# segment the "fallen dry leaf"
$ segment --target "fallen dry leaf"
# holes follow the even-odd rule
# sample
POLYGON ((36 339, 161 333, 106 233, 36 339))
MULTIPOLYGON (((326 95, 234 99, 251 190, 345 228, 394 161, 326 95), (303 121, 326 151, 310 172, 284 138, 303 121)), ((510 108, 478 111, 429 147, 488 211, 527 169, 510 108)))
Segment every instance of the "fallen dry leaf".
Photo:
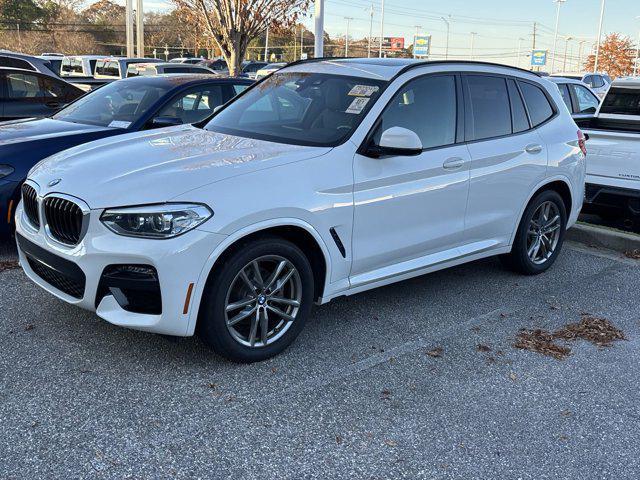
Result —
POLYGON ((515 348, 537 352, 560 360, 566 358, 572 350, 568 347, 554 343, 554 338, 552 334, 544 330, 540 329, 531 330, 525 329, 521 329, 517 336, 514 345, 515 348))
POLYGON ((521 349, 533 351, 558 359, 564 359, 570 354, 571 348, 565 345, 560 345, 554 342, 560 340, 568 341, 580 339, 586 340, 600 347, 610 347, 613 341, 626 339, 623 332, 606 319, 583 313, 581 322, 569 324, 553 333, 540 329, 532 330, 522 329, 517 336, 514 347, 521 349))
POLYGON ((625 250, 624 255, 629 258, 637 260, 640 260, 640 249, 634 249, 636 250, 626 251, 625 250))
POLYGON ((517 375, 515 373, 511 372, 509 375, 509 377, 512 381, 516 381, 517 379, 517 375))
POLYGON ((386 400, 390 400, 391 398, 392 393, 391 391, 387 389, 383 389, 381 393, 381 399, 386 400))
POLYGON ((0 272, 17 269, 19 268, 19 263, 16 261, 10 260, 12 261, 0 261, 0 272))
POLYGON ((27 324, 24 328, 25 331, 29 331, 34 329, 35 328, 33 324, 27 324))
POLYGON ((570 340, 581 339, 586 340, 600 347, 607 347, 611 346, 612 342, 618 340, 625 340, 625 336, 623 332, 617 328, 606 319, 585 314, 579 323, 569 324, 557 331, 553 333, 554 338, 565 340, 570 340))
POLYGON ((433 358, 437 358, 441 357, 443 352, 443 348, 439 347, 438 347, 426 352, 427 355, 433 357, 433 358))
POLYGON ((388 446, 393 447, 397 446, 397 442, 396 442, 393 440, 388 439, 383 442, 388 446))
POLYGON ((485 353, 490 352, 492 351, 491 347, 482 344, 478 344, 476 347, 477 351, 485 353))
POLYGON ((339 435, 336 435, 335 438, 336 444, 341 444, 343 442, 343 438, 339 435))

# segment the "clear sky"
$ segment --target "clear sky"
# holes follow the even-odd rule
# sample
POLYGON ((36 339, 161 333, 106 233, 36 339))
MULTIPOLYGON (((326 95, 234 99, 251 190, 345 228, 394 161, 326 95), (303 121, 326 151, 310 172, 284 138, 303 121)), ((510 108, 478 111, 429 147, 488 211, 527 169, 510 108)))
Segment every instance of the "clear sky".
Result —
MULTIPOLYGON (((511 56, 515 64, 519 44, 523 55, 531 49, 532 44, 533 22, 539 22, 537 48, 552 50, 555 21, 556 5, 553 0, 448 0, 444 1, 426 0, 385 0, 385 36, 405 37, 407 45, 411 43, 418 24, 420 33, 432 35, 433 56, 443 56, 446 39, 446 25, 440 17, 451 18, 450 55, 458 57, 470 56, 471 50, 471 32, 476 32, 474 39, 474 58, 492 60, 499 56, 505 61, 511 56)), ((578 60, 579 42, 583 40, 583 57, 591 49, 597 33, 601 0, 566 0, 561 6, 559 33, 563 36, 574 38, 569 42, 568 53, 569 62, 578 60)), ((331 36, 344 35, 347 21, 344 17, 351 17, 349 30, 350 38, 363 38, 368 36, 370 25, 370 8, 374 7, 373 30, 374 37, 380 34, 380 0, 325 0, 325 29, 331 36)), ((640 27, 640 0, 607 0, 602 34, 619 32, 637 41, 640 27)), ((170 7, 168 0, 146 0, 145 9, 162 10, 170 7)), ((313 5, 304 23, 309 29, 313 30, 313 5)), ((563 54, 566 42, 562 37, 558 43, 559 56, 563 54)), ((528 60, 521 56, 523 67, 528 60)))

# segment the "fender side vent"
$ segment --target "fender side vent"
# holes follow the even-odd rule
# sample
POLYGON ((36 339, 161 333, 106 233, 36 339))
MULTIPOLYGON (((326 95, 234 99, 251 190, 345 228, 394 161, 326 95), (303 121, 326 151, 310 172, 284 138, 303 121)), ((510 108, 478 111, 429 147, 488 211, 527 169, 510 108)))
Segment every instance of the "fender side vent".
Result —
POLYGON ((333 239, 343 258, 346 258, 346 251, 344 246, 339 236, 334 227, 330 227, 330 233, 333 239))

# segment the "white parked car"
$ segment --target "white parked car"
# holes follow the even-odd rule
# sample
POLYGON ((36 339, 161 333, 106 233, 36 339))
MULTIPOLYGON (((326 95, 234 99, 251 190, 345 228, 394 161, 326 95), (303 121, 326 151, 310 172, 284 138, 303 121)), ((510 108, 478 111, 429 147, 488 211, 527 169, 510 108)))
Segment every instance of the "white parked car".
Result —
POLYGON ((555 77, 546 77, 546 79, 556 84, 565 104, 575 120, 579 120, 593 118, 600 103, 600 99, 587 85, 580 81, 575 79, 553 76, 555 77))
POLYGON ((15 217, 20 262, 27 275, 45 290, 116 325, 175 336, 198 334, 220 354, 235 361, 258 361, 283 351, 301 331, 313 305, 491 255, 500 255, 508 265, 525 274, 537 274, 551 267, 561 250, 565 229, 576 221, 582 203, 585 165, 584 142, 556 87, 525 70, 474 62, 420 62, 396 59, 347 59, 299 63, 282 69, 226 104, 204 128, 181 126, 104 139, 62 152, 41 162, 29 173, 15 217))
POLYGON ((603 98, 612 82, 611 78, 605 73, 554 73, 552 77, 560 77, 569 78, 580 81, 585 84, 601 99, 603 98))
POLYGON ((640 78, 632 77, 614 80, 594 117, 576 120, 588 136, 589 154, 587 162, 586 189, 586 201, 587 210, 612 218, 619 218, 629 216, 640 216, 640 78))
POLYGON ((276 71, 286 66, 288 63, 271 63, 257 70, 254 76, 254 80, 259 80, 276 71))

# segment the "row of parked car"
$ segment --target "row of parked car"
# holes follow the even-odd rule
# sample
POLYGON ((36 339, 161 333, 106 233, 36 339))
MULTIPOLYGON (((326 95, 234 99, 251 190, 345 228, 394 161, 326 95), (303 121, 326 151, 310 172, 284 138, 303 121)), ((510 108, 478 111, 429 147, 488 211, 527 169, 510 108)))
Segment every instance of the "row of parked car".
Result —
POLYGON ((528 276, 546 271, 559 255, 566 230, 576 221, 584 199, 585 183, 599 176, 591 172, 586 137, 576 123, 593 108, 586 131, 601 149, 612 136, 630 135, 629 119, 608 118, 625 110, 638 116, 640 84, 613 85, 601 105, 581 104, 584 84, 570 79, 546 79, 526 70, 477 62, 428 62, 399 59, 320 59, 287 65, 256 84, 246 79, 196 75, 139 76, 113 82, 80 98, 50 118, 0 124, 0 155, 5 173, 0 181, 2 217, 15 224, 20 263, 31 280, 60 299, 93 311, 112 324, 173 336, 199 335, 220 354, 235 361, 259 361, 283 351, 301 332, 312 305, 484 257, 498 255, 507 266, 528 276))
MULTIPOLYGON (((168 62, 152 59, 108 57, 94 55, 66 56, 47 54, 37 57, 9 52, 0 52, 0 121, 51 115, 61 108, 93 89, 114 81, 135 76, 149 76, 167 74, 183 74, 187 73, 224 76, 228 73, 224 60, 210 60, 181 58, 168 62)), ((244 62, 241 77, 251 79, 260 78, 283 66, 280 64, 268 64, 264 62, 244 62)))

